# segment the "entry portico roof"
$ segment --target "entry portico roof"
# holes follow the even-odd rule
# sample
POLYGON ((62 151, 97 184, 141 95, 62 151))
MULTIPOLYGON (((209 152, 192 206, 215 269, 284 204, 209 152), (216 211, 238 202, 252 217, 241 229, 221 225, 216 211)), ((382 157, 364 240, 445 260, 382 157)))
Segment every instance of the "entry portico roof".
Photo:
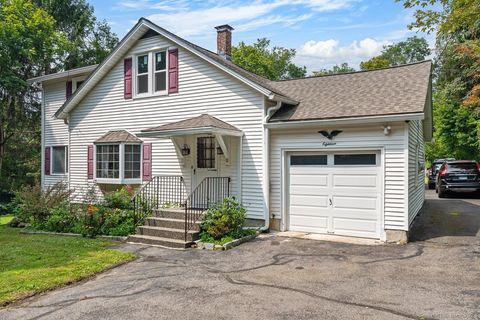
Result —
POLYGON ((215 134, 239 136, 243 135, 242 131, 236 127, 226 122, 207 114, 202 114, 202 115, 195 117, 150 128, 142 130, 139 136, 148 137, 169 137, 182 135, 201 134, 215 134))

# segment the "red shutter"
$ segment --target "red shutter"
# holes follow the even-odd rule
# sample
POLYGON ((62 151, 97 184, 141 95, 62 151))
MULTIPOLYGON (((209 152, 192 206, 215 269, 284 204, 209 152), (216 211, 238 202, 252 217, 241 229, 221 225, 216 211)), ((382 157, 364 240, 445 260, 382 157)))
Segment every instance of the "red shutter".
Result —
POLYGON ((93 179, 94 163, 94 146, 92 145, 88 145, 87 148, 87 178, 89 179, 93 179))
POLYGON ((66 99, 68 100, 72 95, 72 81, 67 81, 66 86, 66 99))
POLYGON ((124 98, 127 99, 131 99, 132 97, 132 58, 127 58, 125 59, 124 60, 124 98))
POLYGON ((150 181, 152 178, 152 144, 150 143, 144 143, 142 146, 142 173, 142 180, 146 181, 150 181))
POLYGON ((171 93, 177 93, 178 91, 178 49, 172 49, 168 51, 168 85, 168 92, 171 93))
POLYGON ((50 170, 51 166, 51 147, 45 147, 44 162, 44 171, 45 175, 49 175, 51 174, 50 170))

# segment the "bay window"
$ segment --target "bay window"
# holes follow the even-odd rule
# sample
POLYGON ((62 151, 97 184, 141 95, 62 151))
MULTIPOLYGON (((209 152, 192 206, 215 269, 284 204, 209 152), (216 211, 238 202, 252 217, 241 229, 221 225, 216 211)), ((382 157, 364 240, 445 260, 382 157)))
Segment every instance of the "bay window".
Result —
POLYGON ((96 144, 96 178, 99 183, 141 183, 141 144, 117 143, 119 144, 96 144))
POLYGON ((167 61, 167 51, 165 50, 158 51, 139 54, 135 58, 135 96, 141 96, 159 94, 163 94, 167 92, 167 78, 168 74, 167 69, 168 68, 167 61))

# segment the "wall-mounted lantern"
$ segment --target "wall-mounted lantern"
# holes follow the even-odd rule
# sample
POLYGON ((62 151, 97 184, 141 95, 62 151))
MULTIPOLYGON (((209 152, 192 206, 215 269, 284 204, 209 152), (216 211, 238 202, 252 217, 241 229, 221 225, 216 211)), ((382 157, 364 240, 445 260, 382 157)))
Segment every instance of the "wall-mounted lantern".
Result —
POLYGON ((190 155, 190 149, 187 144, 184 144, 181 150, 181 152, 182 156, 186 156, 190 155))
POLYGON ((217 155, 223 155, 223 151, 221 147, 217 147, 217 155))

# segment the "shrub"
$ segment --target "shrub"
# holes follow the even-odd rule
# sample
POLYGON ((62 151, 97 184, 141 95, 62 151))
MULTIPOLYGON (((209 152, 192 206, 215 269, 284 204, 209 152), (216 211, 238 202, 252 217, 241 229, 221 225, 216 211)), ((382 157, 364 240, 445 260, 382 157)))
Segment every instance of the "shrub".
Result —
POLYGON ((27 186, 16 192, 14 201, 18 207, 15 214, 20 220, 32 222, 34 226, 41 225, 47 220, 50 215, 50 210, 63 204, 68 202, 71 192, 63 182, 60 182, 43 190, 38 183, 32 186, 27 186))
POLYGON ((128 187, 122 187, 120 190, 111 192, 105 194, 104 198, 105 206, 112 208, 127 209, 131 209, 132 207, 131 201, 133 194, 126 188, 128 187))
POLYGON ((68 202, 64 202, 49 210, 49 215, 42 225, 38 227, 46 231, 57 232, 72 232, 73 227, 77 222, 78 219, 75 213, 71 211, 68 202))
POLYGON ((133 216, 134 215, 133 210, 129 210, 117 208, 104 208, 104 221, 101 230, 102 234, 110 235, 115 236, 125 236, 134 233, 135 229, 134 221, 133 216))
POLYGON ((205 233, 217 240, 230 233, 235 232, 240 232, 244 224, 246 217, 246 210, 238 201, 231 197, 227 197, 221 202, 214 205, 208 209, 205 217, 201 225, 201 234, 205 233))

